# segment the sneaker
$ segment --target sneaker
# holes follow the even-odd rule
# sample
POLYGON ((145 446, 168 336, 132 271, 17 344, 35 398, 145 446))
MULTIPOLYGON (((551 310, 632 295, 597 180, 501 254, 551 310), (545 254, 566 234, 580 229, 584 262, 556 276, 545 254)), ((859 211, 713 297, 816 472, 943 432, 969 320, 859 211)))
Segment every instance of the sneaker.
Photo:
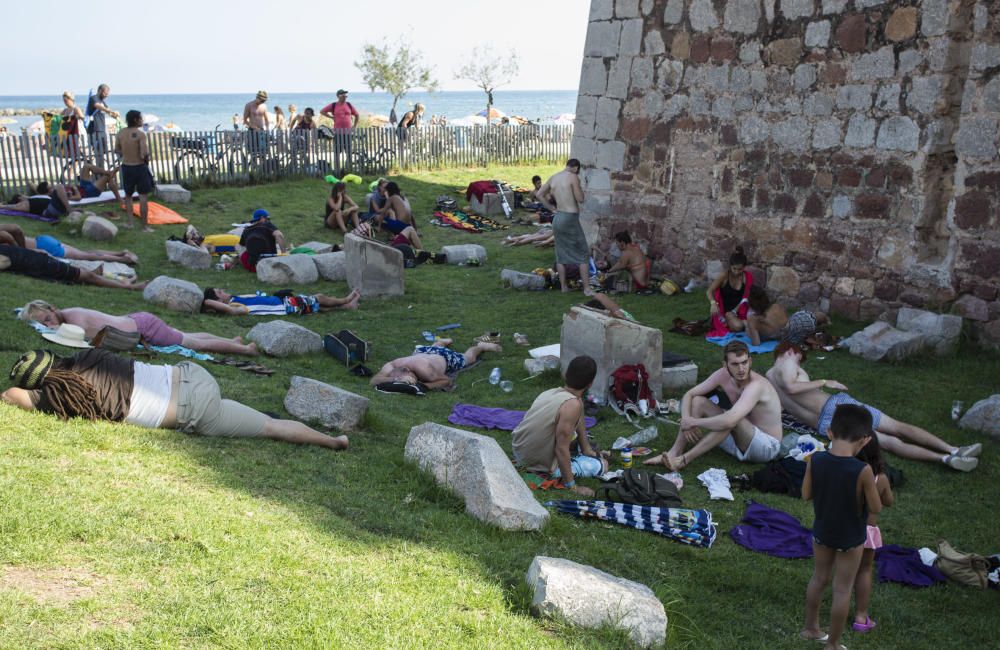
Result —
POLYGON ((944 459, 944 463, 953 469, 965 472, 973 471, 978 465, 978 458, 972 457, 964 457, 957 454, 949 454, 944 459))
POLYGON ((968 458, 977 457, 981 454, 982 447, 981 443, 976 443, 971 445, 960 447, 955 454, 955 455, 968 458))

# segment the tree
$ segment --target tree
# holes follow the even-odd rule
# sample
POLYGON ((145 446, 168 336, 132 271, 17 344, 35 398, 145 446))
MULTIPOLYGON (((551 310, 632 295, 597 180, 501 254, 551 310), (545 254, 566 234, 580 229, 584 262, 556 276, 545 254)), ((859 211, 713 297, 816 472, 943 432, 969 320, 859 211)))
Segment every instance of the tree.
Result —
POLYGON ((423 64, 423 56, 421 52, 413 48, 409 41, 400 39, 396 49, 392 49, 387 40, 379 44, 367 43, 363 45, 361 59, 353 64, 362 74, 363 81, 373 92, 378 89, 384 90, 393 96, 392 113, 394 115, 399 99, 415 88, 422 87, 428 92, 437 91, 438 83, 433 77, 433 69, 423 64))
POLYGON ((470 81, 483 90, 487 96, 487 105, 486 112, 487 124, 490 124, 490 114, 493 103, 493 92, 496 88, 510 83, 518 72, 518 58, 516 52, 512 51, 506 55, 495 53, 491 45, 473 47, 467 63, 459 68, 455 73, 455 78, 470 81))

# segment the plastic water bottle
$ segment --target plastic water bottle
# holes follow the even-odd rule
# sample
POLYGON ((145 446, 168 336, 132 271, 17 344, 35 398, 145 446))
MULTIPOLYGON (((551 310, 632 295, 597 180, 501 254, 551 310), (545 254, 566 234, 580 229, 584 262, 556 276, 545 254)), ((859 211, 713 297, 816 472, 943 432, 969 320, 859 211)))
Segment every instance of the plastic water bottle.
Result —
POLYGON ((658 433, 656 425, 652 425, 635 433, 628 438, 631 443, 635 445, 647 442, 657 437, 658 433))
POLYGON ((493 385, 497 385, 500 381, 501 377, 501 370, 499 367, 495 367, 491 372, 489 376, 489 383, 493 385))

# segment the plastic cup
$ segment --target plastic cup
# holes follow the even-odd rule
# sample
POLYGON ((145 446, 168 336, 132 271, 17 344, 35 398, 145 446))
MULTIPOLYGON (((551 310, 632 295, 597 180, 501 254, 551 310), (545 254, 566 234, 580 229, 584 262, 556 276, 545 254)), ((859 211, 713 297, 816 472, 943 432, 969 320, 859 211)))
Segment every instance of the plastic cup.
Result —
POLYGON ((501 388, 504 392, 512 392, 513 388, 513 382, 510 380, 502 380, 499 384, 501 388))

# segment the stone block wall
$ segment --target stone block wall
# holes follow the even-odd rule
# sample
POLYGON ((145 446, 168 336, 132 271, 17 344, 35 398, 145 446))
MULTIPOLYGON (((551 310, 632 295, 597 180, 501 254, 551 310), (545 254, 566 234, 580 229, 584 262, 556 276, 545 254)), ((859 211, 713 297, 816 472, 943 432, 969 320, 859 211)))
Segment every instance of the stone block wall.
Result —
POLYGON ((767 269, 768 288, 791 305, 819 306, 855 318, 870 319, 898 305, 942 307, 962 294, 972 295, 1000 334, 1000 262, 998 124, 1000 113, 1000 2, 975 0, 592 0, 572 151, 582 161, 586 199, 582 215, 590 238, 604 242, 623 227, 646 242, 661 271, 682 277, 703 272, 706 260, 725 259, 736 244, 745 246, 752 263, 767 269))

